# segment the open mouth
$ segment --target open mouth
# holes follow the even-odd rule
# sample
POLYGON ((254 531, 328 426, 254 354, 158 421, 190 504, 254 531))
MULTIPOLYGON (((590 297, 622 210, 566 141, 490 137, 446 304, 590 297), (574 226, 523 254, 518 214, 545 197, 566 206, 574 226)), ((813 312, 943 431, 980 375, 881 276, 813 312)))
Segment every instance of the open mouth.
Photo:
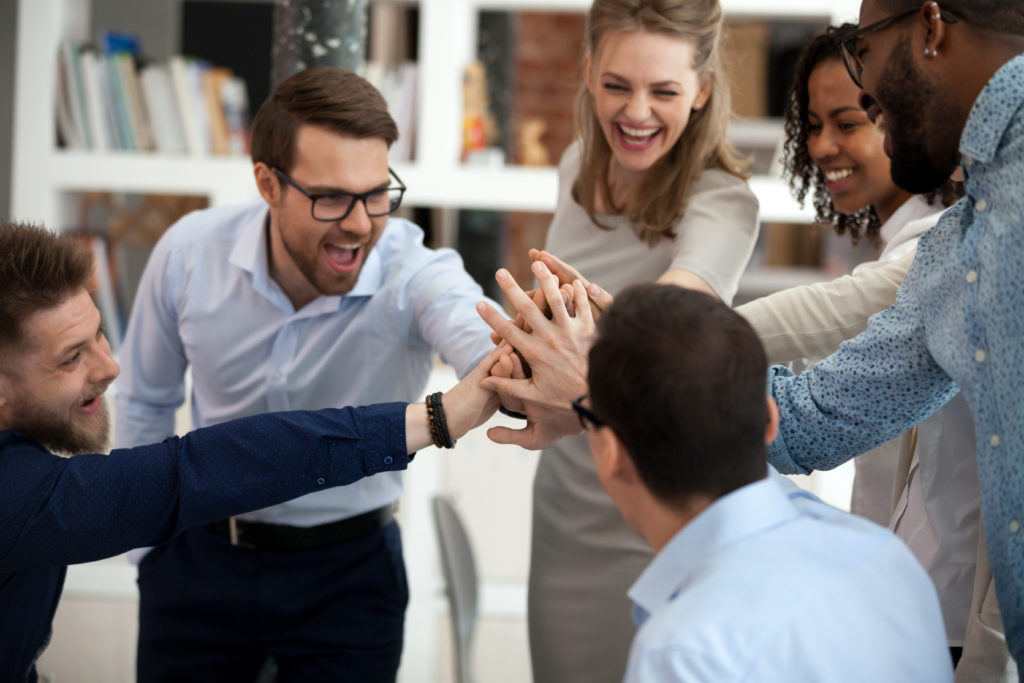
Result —
POLYGON ((363 244, 326 243, 324 246, 324 252, 328 263, 331 268, 337 272, 342 273, 346 273, 351 272, 358 267, 364 248, 363 244))
POLYGON ((638 128, 619 123, 615 123, 615 130, 620 143, 625 149, 633 151, 643 151, 651 147, 663 129, 661 127, 647 128, 638 128))
POLYGON ((101 407, 103 399, 101 393, 81 403, 77 407, 77 411, 86 415, 91 415, 96 413, 101 407))

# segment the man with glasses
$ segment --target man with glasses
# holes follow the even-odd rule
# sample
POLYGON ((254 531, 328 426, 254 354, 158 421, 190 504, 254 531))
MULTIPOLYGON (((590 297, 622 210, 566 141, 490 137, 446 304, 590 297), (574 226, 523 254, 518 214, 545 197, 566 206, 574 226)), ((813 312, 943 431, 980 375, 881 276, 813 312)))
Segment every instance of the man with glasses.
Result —
MULTIPOLYGON (((186 368, 192 368, 192 418, 197 427, 261 412, 413 400, 421 395, 436 351, 463 376, 494 347, 473 306, 484 296, 453 251, 426 249, 418 226, 389 216, 399 207, 405 187, 388 166, 388 150, 398 134, 381 95, 364 79, 341 69, 315 66, 282 82, 253 118, 251 150, 260 202, 194 212, 171 227, 154 249, 142 279, 122 350, 115 437, 118 447, 154 442, 173 434, 174 411, 184 400, 186 368)), ((192 531, 146 554, 139 566, 140 612, 139 681, 252 681, 269 655, 277 661, 279 680, 394 681, 402 647, 404 612, 408 596, 399 532, 391 511, 403 488, 400 475, 390 473, 367 478, 343 490, 325 491, 192 531)))
POLYGON ((572 402, 587 435, 598 478, 629 524, 649 542, 657 555, 628 592, 639 629, 633 643, 625 680, 630 683, 757 681, 776 682, 953 681, 937 597, 932 583, 910 552, 892 533, 868 521, 831 508, 765 467, 765 444, 773 439, 779 421, 773 400, 765 396, 766 357, 757 334, 743 318, 709 295, 669 285, 649 284, 626 289, 599 321, 597 339, 589 352, 588 393, 572 402))

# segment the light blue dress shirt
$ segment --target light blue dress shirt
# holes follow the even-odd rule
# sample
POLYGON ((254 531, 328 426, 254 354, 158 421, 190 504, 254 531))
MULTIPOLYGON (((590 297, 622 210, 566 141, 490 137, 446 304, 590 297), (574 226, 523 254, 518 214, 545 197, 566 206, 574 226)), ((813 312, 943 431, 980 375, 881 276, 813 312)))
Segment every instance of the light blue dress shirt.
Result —
MULTIPOLYGON (((269 277, 265 230, 267 206, 263 202, 192 212, 170 228, 155 247, 143 274, 120 358, 123 372, 117 381, 116 444, 120 447, 157 442, 173 433, 174 412, 184 401, 186 368, 193 370, 192 419, 197 428, 264 412, 417 400, 422 395, 436 351, 463 376, 493 348, 489 329, 475 311, 475 304, 485 298, 480 288, 464 270, 459 256, 452 249, 430 250, 422 245, 423 232, 407 220, 391 219, 367 259, 354 289, 344 296, 320 296, 296 312, 280 286, 269 277)), ((241 517, 271 523, 311 526, 344 518, 395 502, 402 491, 402 474, 390 472, 367 478, 349 486, 312 494, 241 517)))
POLYGON ((960 143, 967 196, 948 210, 919 243, 918 252, 892 308, 872 316, 866 332, 840 346, 836 353, 796 378, 781 366, 771 369, 770 385, 782 418, 780 436, 769 448, 769 461, 784 473, 829 469, 891 438, 930 415, 960 389, 974 417, 983 523, 1009 649, 1020 666, 1024 661, 1024 441, 1024 110, 1024 56, 1018 56, 999 69, 979 95, 970 113, 960 143))
POLYGON ((625 681, 631 683, 815 682, 820 683, 941 683, 954 680, 940 608, 933 584, 903 543, 886 529, 826 505, 773 472, 768 478, 741 488, 715 501, 672 538, 629 590, 640 627, 632 645, 625 681))

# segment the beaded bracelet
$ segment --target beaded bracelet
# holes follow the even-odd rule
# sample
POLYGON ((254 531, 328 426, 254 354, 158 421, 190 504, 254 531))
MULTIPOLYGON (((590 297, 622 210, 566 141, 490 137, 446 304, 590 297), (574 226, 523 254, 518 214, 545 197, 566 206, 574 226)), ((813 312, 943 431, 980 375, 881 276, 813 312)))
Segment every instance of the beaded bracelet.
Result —
POLYGON ((450 449, 455 446, 455 442, 450 437, 448 430, 442 403, 442 392, 437 392, 427 396, 426 402, 429 431, 433 442, 436 447, 450 449))

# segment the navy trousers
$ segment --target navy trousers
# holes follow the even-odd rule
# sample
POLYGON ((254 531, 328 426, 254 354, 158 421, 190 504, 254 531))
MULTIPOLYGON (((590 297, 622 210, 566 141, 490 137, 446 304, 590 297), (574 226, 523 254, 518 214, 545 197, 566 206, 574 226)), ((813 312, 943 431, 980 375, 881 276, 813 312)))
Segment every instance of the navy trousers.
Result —
POLYGON ((326 681, 373 683, 394 681, 402 650, 404 613, 409 598, 398 525, 394 523, 367 536, 322 548, 284 552, 259 551, 231 546, 227 539, 204 528, 190 530, 169 543, 149 551, 139 566, 140 609, 137 672, 139 683, 171 682, 252 683, 270 655, 277 663, 277 682, 326 681))

